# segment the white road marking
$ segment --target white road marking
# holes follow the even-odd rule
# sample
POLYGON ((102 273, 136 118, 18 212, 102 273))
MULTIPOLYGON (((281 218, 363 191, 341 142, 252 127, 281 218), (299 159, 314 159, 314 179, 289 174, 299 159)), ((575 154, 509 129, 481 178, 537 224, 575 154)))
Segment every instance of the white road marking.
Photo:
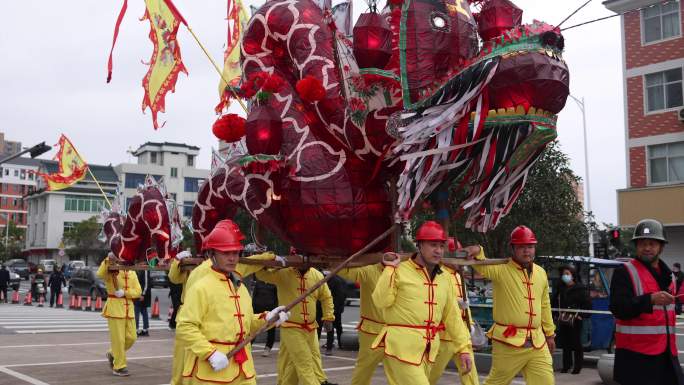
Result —
POLYGON ((49 385, 49 384, 34 378, 21 373, 16 372, 3 366, 0 366, 0 372, 3 372, 11 376, 19 379, 33 385, 49 385))
MULTIPOLYGON (((80 343, 58 344, 44 344, 22 345, 0 346, 0 349, 17 348, 23 348, 46 347, 56 347, 75 346, 98 345, 109 345, 111 341, 105 341, 101 342, 94 342, 80 343)), ((174 339, 138 339, 135 344, 145 343, 174 341, 174 339)))

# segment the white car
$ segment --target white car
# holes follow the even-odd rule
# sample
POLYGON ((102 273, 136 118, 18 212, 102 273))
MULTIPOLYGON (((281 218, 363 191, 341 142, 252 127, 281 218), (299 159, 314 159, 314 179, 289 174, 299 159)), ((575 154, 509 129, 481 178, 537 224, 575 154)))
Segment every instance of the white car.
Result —
POLYGON ((40 261, 37 267, 42 269, 44 273, 52 273, 54 270, 55 265, 56 267, 56 261, 53 259, 45 259, 40 261))

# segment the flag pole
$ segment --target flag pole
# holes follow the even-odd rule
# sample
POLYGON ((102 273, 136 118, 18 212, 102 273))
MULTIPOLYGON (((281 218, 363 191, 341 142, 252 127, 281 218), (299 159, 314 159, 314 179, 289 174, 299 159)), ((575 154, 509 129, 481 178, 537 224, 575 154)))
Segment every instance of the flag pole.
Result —
POLYGON ((221 78, 226 84, 226 85, 230 90, 232 94, 233 94, 245 113, 249 112, 247 108, 241 99, 233 89, 229 86, 229 82, 224 76, 222 72, 215 61, 211 56, 205 47, 201 42, 190 26, 185 22, 184 24, 196 42, 202 50, 213 66, 221 78))
POLYGON ((91 170, 89 165, 87 165, 87 169, 90 175, 95 182, 101 193, 108 205, 111 210, 112 206, 112 205, 105 193, 99 182, 91 170))

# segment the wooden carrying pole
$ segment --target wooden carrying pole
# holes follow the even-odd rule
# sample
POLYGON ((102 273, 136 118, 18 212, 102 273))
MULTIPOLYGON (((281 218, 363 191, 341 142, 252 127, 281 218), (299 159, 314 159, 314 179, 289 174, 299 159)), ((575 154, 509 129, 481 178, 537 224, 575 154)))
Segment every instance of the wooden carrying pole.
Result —
MULTIPOLYGON (((308 296, 312 294, 316 290, 331 279, 342 269, 348 266, 354 259, 363 254, 392 233, 396 229, 398 225, 394 224, 387 230, 361 249, 349 257, 343 262, 337 266, 326 276, 320 281, 315 284, 289 304, 285 306, 283 311, 287 312, 300 303, 308 296)), ((256 338, 256 336, 267 330, 274 325, 278 318, 279 317, 275 317, 267 322, 259 329, 253 333, 246 339, 241 342, 232 350, 227 354, 228 360, 256 338)))

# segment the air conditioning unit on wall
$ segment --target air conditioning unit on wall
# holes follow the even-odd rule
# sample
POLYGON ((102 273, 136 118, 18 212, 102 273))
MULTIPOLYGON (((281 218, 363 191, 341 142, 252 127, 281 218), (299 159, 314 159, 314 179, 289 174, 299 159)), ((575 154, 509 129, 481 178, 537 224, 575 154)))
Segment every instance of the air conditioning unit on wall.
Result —
POLYGON ((678 117, 680 122, 684 122, 684 108, 680 108, 678 111, 678 117))

